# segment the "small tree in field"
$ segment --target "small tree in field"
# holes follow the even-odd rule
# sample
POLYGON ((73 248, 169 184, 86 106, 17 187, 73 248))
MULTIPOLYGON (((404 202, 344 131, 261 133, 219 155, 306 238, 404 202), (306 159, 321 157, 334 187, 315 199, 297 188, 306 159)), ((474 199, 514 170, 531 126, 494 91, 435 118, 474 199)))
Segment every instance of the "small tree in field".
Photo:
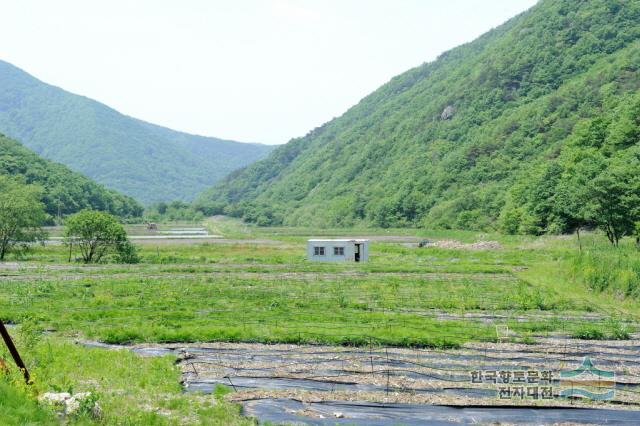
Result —
MULTIPOLYGON (((110 253, 116 253, 119 260, 123 259, 121 251, 126 250, 136 250, 128 241, 124 227, 118 222, 116 218, 108 213, 88 210, 84 210, 68 217, 65 222, 65 242, 70 248, 70 253, 73 246, 77 246, 85 263, 99 262, 104 256, 110 253)), ((137 260, 137 256, 132 256, 130 252, 125 261, 133 264, 132 258, 137 260)))
POLYGON ((7 253, 16 250, 16 246, 26 250, 30 243, 46 239, 46 234, 40 228, 46 219, 46 214, 44 210, 44 205, 41 201, 41 189, 37 186, 24 184, 5 176, 0 176, 0 260, 4 260, 7 253))
POLYGON ((626 168, 618 166, 606 171, 592 181, 590 185, 590 204, 588 208, 593 220, 605 233, 611 244, 618 246, 620 238, 633 234, 635 228, 635 223, 640 216, 640 178, 637 174, 637 170, 633 168, 626 168))

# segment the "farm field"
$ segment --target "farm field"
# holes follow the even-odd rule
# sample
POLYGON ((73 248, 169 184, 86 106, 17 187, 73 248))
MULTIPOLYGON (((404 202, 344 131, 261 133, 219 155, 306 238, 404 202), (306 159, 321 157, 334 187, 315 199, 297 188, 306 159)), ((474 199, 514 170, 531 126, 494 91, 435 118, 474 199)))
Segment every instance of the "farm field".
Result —
MULTIPOLYGON (((639 381, 638 305, 633 270, 637 255, 630 241, 615 252, 604 244, 604 237, 593 233, 582 237, 582 252, 575 237, 510 237, 454 231, 395 230, 319 230, 288 228, 253 228, 226 218, 210 218, 205 225, 209 234, 222 236, 217 242, 176 243, 170 240, 140 244, 141 263, 133 265, 68 263, 69 251, 62 245, 39 246, 23 258, 0 263, 0 310, 3 320, 14 325, 11 329, 36 379, 32 389, 20 390, 28 400, 29 392, 71 388, 98 394, 104 411, 101 423, 118 425, 122 400, 129 417, 160 424, 254 422, 241 416, 236 401, 245 405, 245 413, 276 421, 300 420, 269 418, 259 404, 243 403, 257 396, 274 401, 295 399, 305 402, 339 399, 405 403, 477 405, 496 403, 495 386, 474 391, 467 377, 473 369, 565 368, 579 364, 585 353, 617 373, 617 406, 634 407, 639 402, 635 388, 639 381), (316 263, 305 260, 305 239, 315 236, 354 236, 371 238, 370 262, 358 264, 316 263), (608 269, 601 264, 614 256, 626 278, 604 286, 600 280, 608 269), (420 389, 446 389, 463 388, 435 396, 420 389), (133 388, 122 395, 122 382, 133 379, 133 388), (193 392, 182 393, 181 381, 193 392), (111 351, 116 345, 131 349, 111 351), (417 245, 428 238, 427 248, 417 245)), ((565 400, 552 400, 558 406, 569 402, 565 400)))

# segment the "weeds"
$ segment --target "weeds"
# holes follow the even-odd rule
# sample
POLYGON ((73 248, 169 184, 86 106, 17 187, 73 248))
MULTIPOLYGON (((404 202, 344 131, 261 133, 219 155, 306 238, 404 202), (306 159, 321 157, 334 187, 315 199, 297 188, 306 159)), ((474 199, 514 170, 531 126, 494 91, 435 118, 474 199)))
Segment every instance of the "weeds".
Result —
POLYGON ((612 317, 601 323, 589 324, 580 325, 571 335, 575 338, 590 340, 627 340, 631 339, 631 327, 630 325, 612 317))
POLYGON ((636 248, 628 244, 617 248, 608 246, 596 246, 585 251, 571 256, 568 263, 572 275, 575 280, 598 292, 608 292, 625 297, 640 299, 640 257, 636 248))

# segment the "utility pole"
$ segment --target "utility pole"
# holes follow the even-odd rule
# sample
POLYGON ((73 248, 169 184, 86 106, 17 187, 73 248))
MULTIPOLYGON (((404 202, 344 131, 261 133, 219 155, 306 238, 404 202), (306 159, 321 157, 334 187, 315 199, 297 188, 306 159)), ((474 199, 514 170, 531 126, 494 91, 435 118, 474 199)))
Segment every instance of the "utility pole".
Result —
POLYGON ((6 328, 1 319, 0 320, 0 333, 12 356, 17 366, 23 373, 24 378, 26 383, 30 385, 30 377, 29 373, 20 356, 6 328))

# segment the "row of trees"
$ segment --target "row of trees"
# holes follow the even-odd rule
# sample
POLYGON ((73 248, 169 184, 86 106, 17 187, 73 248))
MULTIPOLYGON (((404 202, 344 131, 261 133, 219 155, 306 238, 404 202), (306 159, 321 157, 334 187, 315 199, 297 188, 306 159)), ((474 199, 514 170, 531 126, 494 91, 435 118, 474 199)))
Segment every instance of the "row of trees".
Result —
POLYGON ((636 225, 640 220, 640 128, 640 95, 634 95, 618 98, 618 105, 609 105, 609 111, 595 118, 582 120, 575 127, 557 156, 534 164, 515 180, 516 184, 511 189, 501 213, 499 223, 501 230, 508 233, 565 233, 578 231, 583 228, 600 228, 612 244, 617 246, 621 238, 638 232, 636 225))
POLYGON ((189 221, 197 222, 201 222, 205 216, 202 210, 196 205, 187 203, 183 201, 175 200, 177 201, 165 202, 163 201, 147 207, 144 213, 144 220, 151 222, 189 221))
POLYGON ((599 228, 604 232, 611 244, 617 246, 623 237, 640 234, 640 177, 637 172, 640 167, 639 159, 622 158, 616 161, 605 161, 597 167, 601 171, 591 170, 591 174, 581 169, 581 175, 575 176, 566 174, 566 170, 553 162, 524 186, 514 188, 500 217, 499 224, 503 232, 514 234, 521 233, 531 234, 580 232, 581 229, 599 228))
MULTIPOLYGON (((7 176, 0 175, 0 261, 10 252, 22 252, 29 249, 32 244, 46 241, 47 233, 40 228, 47 220, 44 203, 42 202, 43 190, 38 185, 26 184, 7 176)), ((127 238, 125 229, 114 216, 108 213, 90 210, 83 210, 66 218, 65 223, 64 240, 69 249, 71 261, 73 249, 77 248, 84 263, 98 262, 110 254, 118 263, 137 263, 139 259, 136 249, 127 238)))

